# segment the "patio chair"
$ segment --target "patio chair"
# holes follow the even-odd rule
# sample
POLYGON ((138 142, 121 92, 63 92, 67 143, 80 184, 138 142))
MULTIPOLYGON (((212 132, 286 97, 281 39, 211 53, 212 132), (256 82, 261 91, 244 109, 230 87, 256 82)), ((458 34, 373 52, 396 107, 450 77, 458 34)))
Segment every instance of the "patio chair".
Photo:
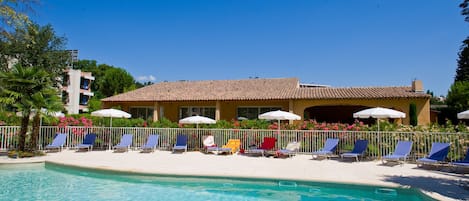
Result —
POLYGON ((440 164, 444 162, 448 154, 450 147, 450 143, 446 143, 434 142, 432 145, 429 155, 427 157, 421 158, 416 160, 417 164, 418 167, 424 164, 435 165, 436 165, 440 164))
POLYGON ((133 136, 132 134, 124 134, 121 138, 121 139, 120 143, 114 146, 114 148, 116 151, 119 150, 125 150, 127 153, 130 148, 132 144, 132 140, 133 136))
POLYGON ((249 149, 247 153, 252 154, 260 154, 264 157, 266 152, 275 148, 275 144, 277 139, 273 137, 264 137, 263 142, 262 142, 260 147, 253 149, 249 149))
POLYGON ((350 152, 345 153, 341 154, 341 155, 342 160, 344 157, 351 157, 356 158, 357 163, 360 160, 357 158, 361 157, 363 158, 365 154, 367 148, 368 142, 368 140, 357 140, 355 143, 353 150, 350 152))
POLYGON ((395 151, 389 154, 382 157, 382 163, 384 163, 388 161, 395 161, 399 162, 401 159, 403 163, 404 162, 406 161, 412 149, 412 146, 413 142, 411 141, 398 141, 397 145, 396 146, 395 151))
POLYGON ((212 135, 207 135, 209 136, 204 136, 203 141, 204 149, 206 152, 206 153, 208 152, 208 148, 213 147, 217 147, 216 143, 215 145, 214 136, 212 135))
POLYGON ((312 152, 313 158, 319 156, 323 156, 327 159, 333 155, 334 155, 338 145, 339 139, 335 138, 327 138, 326 140, 323 148, 318 150, 314 152, 312 152))
POLYGON ((240 139, 229 139, 227 143, 221 147, 213 146, 214 147, 209 147, 208 146, 207 151, 212 151, 218 153, 216 154, 225 153, 233 154, 236 153, 240 148, 241 143, 240 139))
POLYGON ((157 146, 158 146, 158 142, 159 136, 158 134, 153 134, 148 136, 146 144, 141 147, 142 152, 147 152, 145 151, 153 152, 155 151, 157 146))
POLYGON ((294 142, 289 142, 285 148, 284 149, 280 149, 275 152, 276 157, 281 157, 285 156, 289 157, 293 156, 298 152, 301 145, 301 142, 292 141, 294 142))
POLYGON ((60 151, 62 150, 65 143, 67 134, 61 133, 57 133, 53 140, 50 144, 45 147, 45 149, 58 149, 58 151, 60 151))
POLYGON ((82 142, 82 143, 77 145, 77 151, 81 149, 87 149, 87 151, 92 151, 96 138, 96 134, 92 133, 88 133, 84 138, 82 142))
POLYGON ((187 135, 177 135, 176 143, 173 148, 173 153, 177 150, 184 150, 184 152, 187 152, 187 143, 188 139, 187 135))
POLYGON ((465 167, 469 168, 469 147, 466 152, 465 158, 464 159, 452 162, 450 164, 457 167, 465 167))

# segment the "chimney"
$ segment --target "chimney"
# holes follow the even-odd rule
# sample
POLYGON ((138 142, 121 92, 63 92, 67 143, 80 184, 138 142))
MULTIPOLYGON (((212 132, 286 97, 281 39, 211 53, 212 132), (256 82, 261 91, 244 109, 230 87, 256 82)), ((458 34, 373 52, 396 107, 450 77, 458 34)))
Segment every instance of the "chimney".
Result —
POLYGON ((423 85, 421 80, 413 80, 412 83, 412 91, 418 93, 422 93, 424 92, 423 85))

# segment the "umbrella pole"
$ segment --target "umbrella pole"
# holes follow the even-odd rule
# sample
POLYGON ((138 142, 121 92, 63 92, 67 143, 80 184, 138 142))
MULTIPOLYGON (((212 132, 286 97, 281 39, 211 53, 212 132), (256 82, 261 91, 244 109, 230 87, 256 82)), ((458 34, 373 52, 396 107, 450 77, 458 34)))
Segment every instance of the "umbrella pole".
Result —
POLYGON ((377 130, 378 144, 377 146, 378 150, 378 159, 382 158, 381 157, 381 153, 380 155, 381 150, 380 149, 380 131, 379 122, 379 118, 377 118, 377 122, 378 130, 377 128, 378 132, 377 130))
POLYGON ((277 144, 280 145, 281 141, 280 143, 281 139, 280 130, 280 119, 278 119, 278 131, 277 136, 278 134, 277 138, 278 136, 277 144))
POLYGON ((112 140, 111 139, 112 135, 111 131, 112 133, 112 128, 111 130, 112 126, 112 116, 110 116, 110 120, 109 135, 109 150, 111 150, 111 142, 112 140))

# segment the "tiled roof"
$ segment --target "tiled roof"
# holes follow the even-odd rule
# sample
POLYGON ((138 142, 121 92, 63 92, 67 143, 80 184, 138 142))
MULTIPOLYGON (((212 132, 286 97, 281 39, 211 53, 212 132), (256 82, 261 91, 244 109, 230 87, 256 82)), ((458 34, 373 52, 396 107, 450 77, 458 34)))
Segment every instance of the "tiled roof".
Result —
POLYGON ((368 99, 391 98, 429 98, 430 96, 426 94, 422 93, 417 93, 413 92, 411 87, 402 86, 404 87, 360 87, 338 88, 327 87, 323 88, 301 88, 297 89, 295 94, 291 99, 368 99))
POLYGON ((200 101, 223 100, 275 100, 298 99, 331 99, 368 98, 430 98, 425 94, 412 92, 410 87, 374 87, 340 88, 324 87, 300 88, 298 79, 294 78, 278 78, 276 79, 257 79, 235 80, 190 81, 162 82, 103 99, 101 101, 108 102, 147 101, 200 101))

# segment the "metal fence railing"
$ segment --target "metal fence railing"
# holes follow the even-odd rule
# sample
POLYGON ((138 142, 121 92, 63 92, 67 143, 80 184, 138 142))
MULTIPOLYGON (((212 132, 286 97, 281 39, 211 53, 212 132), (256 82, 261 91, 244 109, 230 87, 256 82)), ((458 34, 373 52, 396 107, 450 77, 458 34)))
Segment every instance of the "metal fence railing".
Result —
MULTIPOLYGON (((456 160, 463 157, 469 145, 469 133, 404 132, 370 131, 335 131, 313 130, 283 130, 279 132, 275 130, 233 129, 206 129, 184 128, 153 128, 131 127, 92 127, 88 128, 82 127, 71 127, 61 128, 50 126, 42 126, 40 132, 38 149, 42 149, 51 142, 56 133, 66 133, 68 137, 65 146, 72 149, 81 142, 84 136, 88 133, 94 133, 98 135, 95 144, 94 149, 108 149, 119 142, 122 134, 133 134, 133 142, 132 147, 137 148, 143 145, 146 141, 147 136, 151 134, 159 134, 159 150, 170 150, 175 143, 177 134, 183 134, 188 135, 188 149, 194 151, 203 149, 203 137, 207 135, 213 135, 217 145, 224 145, 230 139, 241 139, 241 149, 245 149, 252 145, 259 145, 262 141, 264 137, 277 137, 276 149, 281 148, 286 146, 288 142, 293 141, 301 142, 299 154, 308 154, 323 147, 324 141, 328 138, 339 138, 339 142, 337 153, 341 153, 352 149, 355 141, 358 139, 364 139, 369 140, 367 153, 367 157, 374 158, 394 151, 397 141, 402 140, 409 140, 414 141, 410 158, 413 160, 425 156, 429 153, 433 142, 447 142, 451 143, 450 153, 448 155, 449 160, 456 160)), ((17 134, 21 128, 15 126, 0 126, 0 150, 10 150, 17 148, 17 134)))

